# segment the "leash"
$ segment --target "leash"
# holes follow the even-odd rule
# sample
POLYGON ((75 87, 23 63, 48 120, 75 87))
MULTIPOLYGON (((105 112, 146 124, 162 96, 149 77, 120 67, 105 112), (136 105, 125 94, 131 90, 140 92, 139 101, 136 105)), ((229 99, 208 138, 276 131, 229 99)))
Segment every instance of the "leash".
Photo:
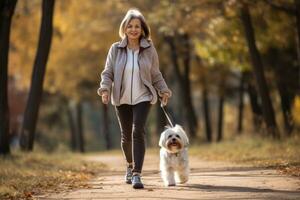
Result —
POLYGON ((164 107, 161 101, 160 107, 162 108, 162 109, 168 121, 169 125, 171 125, 172 129, 174 126, 168 113, 165 108, 165 105, 164 107))

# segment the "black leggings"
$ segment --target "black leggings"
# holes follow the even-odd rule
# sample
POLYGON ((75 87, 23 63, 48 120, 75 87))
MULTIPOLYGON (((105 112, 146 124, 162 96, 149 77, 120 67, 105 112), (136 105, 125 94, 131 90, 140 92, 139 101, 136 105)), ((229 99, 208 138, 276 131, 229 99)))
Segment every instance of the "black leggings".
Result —
POLYGON ((137 173, 141 173, 144 160, 145 150, 145 124, 150 108, 150 101, 145 101, 147 102, 142 102, 135 105, 122 104, 122 105, 116 107, 116 112, 120 127, 121 133, 121 147, 129 167, 133 167, 132 171, 137 173), (131 144, 133 140, 133 145, 131 144))

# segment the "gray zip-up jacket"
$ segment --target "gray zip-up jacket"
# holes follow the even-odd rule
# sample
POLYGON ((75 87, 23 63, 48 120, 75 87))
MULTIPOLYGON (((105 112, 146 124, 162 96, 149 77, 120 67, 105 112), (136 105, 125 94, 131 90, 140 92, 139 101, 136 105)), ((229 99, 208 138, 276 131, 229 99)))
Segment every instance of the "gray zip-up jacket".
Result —
MULTIPOLYGON (((101 74, 101 78, 100 87, 97 92, 101 96, 104 91, 108 91, 109 94, 111 94, 111 103, 116 106, 120 106, 120 96, 122 88, 122 82, 124 71, 126 65, 127 59, 127 37, 121 41, 113 44, 110 49, 107 57, 105 67, 101 74)), ((151 41, 149 41, 144 38, 140 39, 140 48, 138 58, 139 69, 140 73, 140 77, 145 86, 149 89, 153 97, 150 104, 155 104, 157 101, 157 91, 160 97, 163 93, 167 93, 171 97, 172 93, 169 89, 159 69, 159 65, 158 56, 156 50, 151 41)))

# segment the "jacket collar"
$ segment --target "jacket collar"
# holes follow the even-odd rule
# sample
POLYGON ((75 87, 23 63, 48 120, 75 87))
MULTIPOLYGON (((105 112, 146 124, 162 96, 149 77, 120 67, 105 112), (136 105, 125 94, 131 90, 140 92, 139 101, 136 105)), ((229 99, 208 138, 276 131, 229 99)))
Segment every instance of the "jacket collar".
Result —
MULTIPOLYGON (((140 48, 144 48, 144 49, 149 47, 151 46, 150 41, 146 40, 148 39, 142 38, 141 37, 140 44, 140 48)), ((119 48, 123 48, 127 47, 127 42, 128 44, 127 37, 126 37, 120 41, 118 46, 119 48)))

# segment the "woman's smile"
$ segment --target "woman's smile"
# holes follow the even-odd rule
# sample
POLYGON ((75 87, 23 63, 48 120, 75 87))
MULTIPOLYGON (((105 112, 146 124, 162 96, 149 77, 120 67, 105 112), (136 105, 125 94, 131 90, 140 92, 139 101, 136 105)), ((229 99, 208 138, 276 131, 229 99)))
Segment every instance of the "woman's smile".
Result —
POLYGON ((128 33, 133 36, 137 36, 139 34, 137 33, 128 33))

